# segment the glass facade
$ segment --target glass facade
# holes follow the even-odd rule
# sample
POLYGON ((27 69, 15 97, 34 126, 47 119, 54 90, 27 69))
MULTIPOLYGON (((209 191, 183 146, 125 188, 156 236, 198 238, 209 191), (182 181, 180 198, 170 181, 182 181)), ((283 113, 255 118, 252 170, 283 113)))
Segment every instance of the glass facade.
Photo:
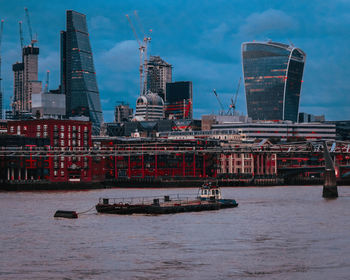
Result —
POLYGON ((93 134, 98 136, 103 118, 96 78, 91 47, 90 44, 85 15, 69 10, 67 13, 67 21, 66 23, 67 31, 61 31, 61 89, 66 95, 66 113, 67 117, 81 116, 85 116, 89 117, 92 124, 93 134))
POLYGON ((166 83, 166 95, 167 99, 165 103, 166 104, 165 109, 165 118, 184 119, 192 119, 193 115, 193 90, 191 81, 182 81, 180 82, 166 83))
POLYGON ((244 78, 248 116, 255 120, 290 120, 296 122, 298 121, 298 114, 301 86, 304 66, 306 54, 299 49, 283 44, 271 42, 265 43, 244 43, 242 46, 242 54, 244 78))

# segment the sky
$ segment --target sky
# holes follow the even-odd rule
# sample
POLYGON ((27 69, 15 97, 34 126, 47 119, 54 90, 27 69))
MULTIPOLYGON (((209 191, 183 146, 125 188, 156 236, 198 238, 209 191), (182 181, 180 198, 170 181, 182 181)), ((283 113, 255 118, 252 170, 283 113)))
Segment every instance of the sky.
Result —
MULTIPOLYGON (((138 13, 142 28, 147 31, 152 30, 149 51, 150 55, 158 55, 173 66, 173 81, 193 81, 193 105, 195 119, 204 114, 218 113, 219 105, 212 90, 215 88, 224 106, 228 108, 229 101, 236 91, 239 79, 242 75, 241 46, 242 42, 270 40, 287 44, 292 43, 307 53, 300 103, 300 111, 319 115, 324 114, 327 120, 350 120, 350 0, 295 0, 291 1, 271 0, 172 0, 123 0, 85 1, 0 0, 0 18, 5 20, 1 49, 4 98, 4 107, 9 109, 10 99, 13 94, 13 81, 12 64, 21 59, 18 22, 22 19, 25 42, 29 44, 29 34, 25 16, 24 7, 28 7, 33 33, 37 34, 40 51, 39 60, 39 80, 46 81, 46 70, 50 71, 49 89, 58 88, 60 77, 60 31, 65 29, 65 10, 73 10, 86 14, 102 107, 105 121, 109 122, 113 121, 113 110, 118 101, 128 102, 134 109, 139 92, 139 56, 137 43, 125 15, 129 14, 142 38, 141 31, 134 16, 134 10, 138 13)), ((244 89, 241 85, 238 95, 237 110, 242 113, 246 113, 244 89)))

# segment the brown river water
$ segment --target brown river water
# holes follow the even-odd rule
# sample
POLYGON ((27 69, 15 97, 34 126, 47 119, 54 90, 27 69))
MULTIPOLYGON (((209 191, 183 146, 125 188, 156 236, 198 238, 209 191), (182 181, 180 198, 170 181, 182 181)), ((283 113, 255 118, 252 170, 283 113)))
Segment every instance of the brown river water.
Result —
POLYGON ((83 212, 96 204, 99 197, 120 197, 145 196, 184 193, 195 196, 198 189, 112 189, 81 191, 21 192, 0 192, 0 279, 266 279, 350 279, 350 187, 338 187, 340 197, 335 200, 322 199, 322 186, 283 186, 285 187, 243 188, 223 188, 222 192, 225 198, 235 198, 239 204, 238 208, 215 211, 152 216, 148 215, 132 215, 124 216, 96 214, 94 210, 81 215, 76 220, 52 218, 57 209, 83 212))

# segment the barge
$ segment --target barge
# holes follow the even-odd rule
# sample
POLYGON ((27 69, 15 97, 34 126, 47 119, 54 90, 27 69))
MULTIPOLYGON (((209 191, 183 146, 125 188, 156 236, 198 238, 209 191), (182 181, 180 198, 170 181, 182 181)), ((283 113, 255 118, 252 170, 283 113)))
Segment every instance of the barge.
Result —
POLYGON ((161 198, 157 197, 125 198, 100 198, 96 208, 97 212, 108 214, 118 214, 122 215, 129 214, 169 214, 185 212, 193 212, 217 210, 225 208, 233 208, 238 206, 238 203, 233 199, 223 199, 221 195, 221 191, 219 187, 212 185, 209 183, 203 185, 199 190, 197 197, 194 199, 178 195, 166 195, 161 198))

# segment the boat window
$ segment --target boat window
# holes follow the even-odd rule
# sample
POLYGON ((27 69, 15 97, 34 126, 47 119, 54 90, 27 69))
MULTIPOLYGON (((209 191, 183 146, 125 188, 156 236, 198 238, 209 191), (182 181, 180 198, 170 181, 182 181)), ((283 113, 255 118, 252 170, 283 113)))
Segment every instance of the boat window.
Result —
POLYGON ((216 190, 216 194, 219 195, 219 190, 216 190))
POLYGON ((204 190, 204 194, 207 195, 207 190, 204 190))
POLYGON ((215 195, 215 190, 212 190, 212 195, 215 195))

